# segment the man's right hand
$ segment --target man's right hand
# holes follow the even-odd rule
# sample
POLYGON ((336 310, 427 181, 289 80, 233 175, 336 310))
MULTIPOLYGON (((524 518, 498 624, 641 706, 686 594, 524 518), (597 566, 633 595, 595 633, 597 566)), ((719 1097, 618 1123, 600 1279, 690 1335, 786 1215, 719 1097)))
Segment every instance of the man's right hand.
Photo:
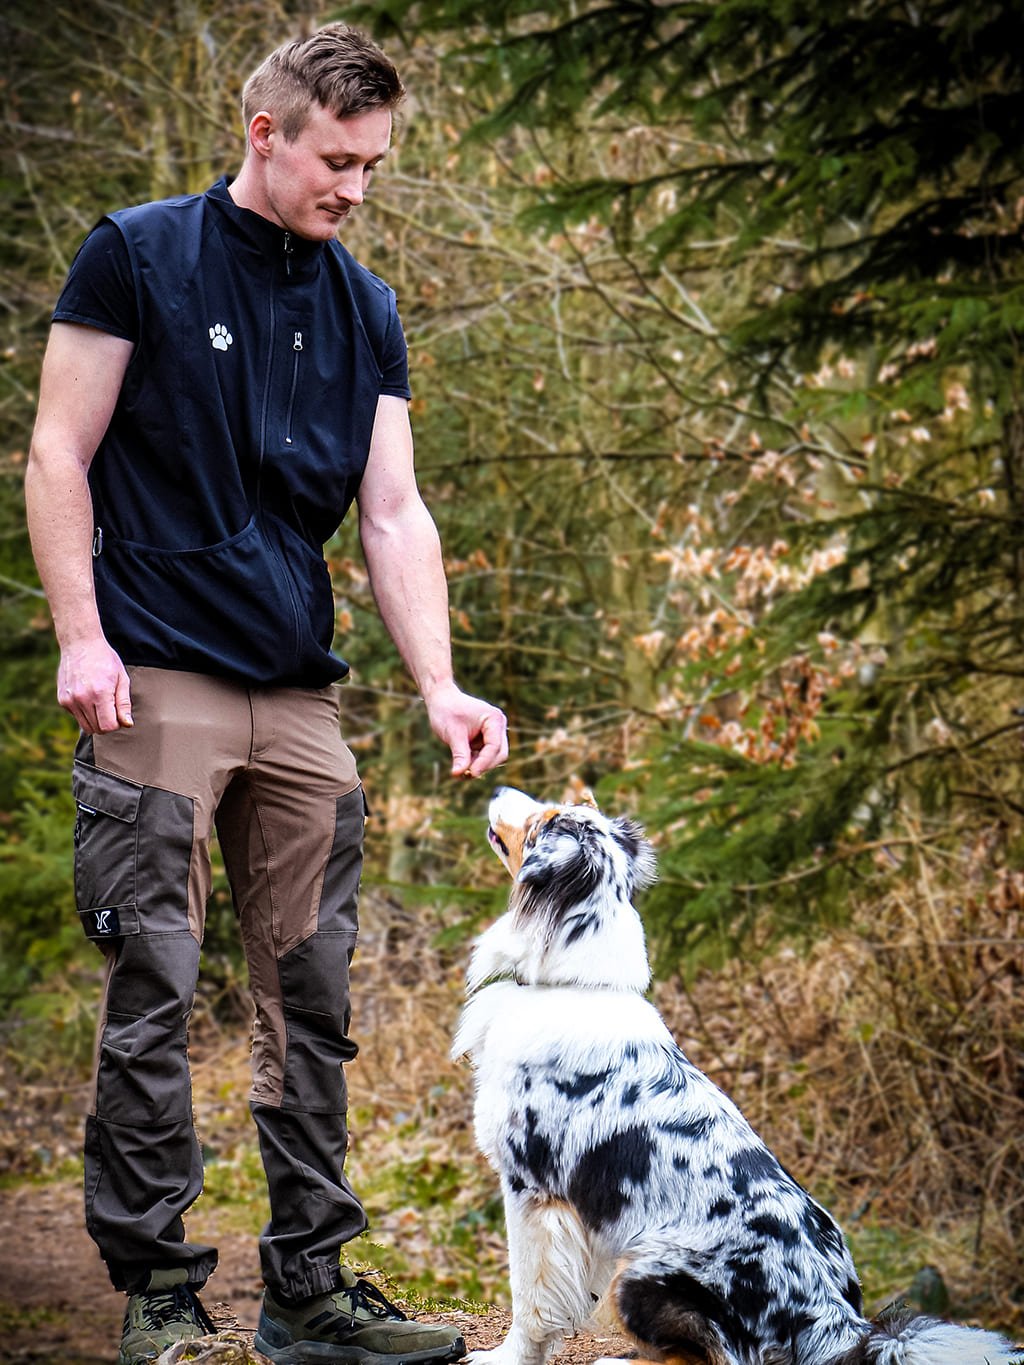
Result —
POLYGON ((104 638, 67 645, 62 651, 57 680, 57 695, 60 705, 70 713, 85 734, 103 733, 133 726, 129 678, 120 658, 104 638))

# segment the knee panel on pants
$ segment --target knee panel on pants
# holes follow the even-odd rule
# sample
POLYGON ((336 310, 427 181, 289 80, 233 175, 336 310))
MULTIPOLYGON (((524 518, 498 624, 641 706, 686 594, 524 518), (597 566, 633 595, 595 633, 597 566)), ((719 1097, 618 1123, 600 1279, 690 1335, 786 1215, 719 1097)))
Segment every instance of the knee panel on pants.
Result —
POLYGON ((139 1127, 191 1120, 191 1101, 187 1049, 187 1029, 198 973, 200 947, 188 930, 173 934, 137 934, 122 939, 108 977, 105 1016, 98 1044, 95 1108, 96 1116, 108 1122, 139 1127))
POLYGON ((286 1044, 282 1106, 312 1113, 344 1113, 348 1102, 342 1065, 356 1057, 357 1047, 348 1036, 350 1017, 348 969, 354 946, 344 935, 318 932, 279 962, 286 1044))
MULTIPOLYGON (((299 943, 279 955, 273 967, 249 959, 266 988, 258 995, 259 1021, 254 1059, 256 1064, 252 1100, 310 1113, 343 1114, 348 1104, 342 1064, 355 1058, 358 1048, 348 1035, 350 1021, 349 968, 357 937, 357 898, 361 868, 365 803, 361 787, 336 799, 334 834, 323 873, 320 902, 315 915, 315 929, 299 943)), ((267 947, 262 941, 254 946, 261 952, 267 947)))

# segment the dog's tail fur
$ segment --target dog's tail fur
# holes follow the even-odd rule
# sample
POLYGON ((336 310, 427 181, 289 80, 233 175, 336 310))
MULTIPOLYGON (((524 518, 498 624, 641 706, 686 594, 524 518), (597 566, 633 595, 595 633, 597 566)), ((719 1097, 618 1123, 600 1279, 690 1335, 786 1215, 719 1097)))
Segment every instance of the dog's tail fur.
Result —
POLYGON ((912 1316, 883 1323, 875 1323, 854 1352, 843 1358, 843 1365, 914 1365, 1018 1365, 1024 1361, 1024 1348, 1018 1349, 997 1334, 989 1331, 969 1328, 928 1317, 912 1316))

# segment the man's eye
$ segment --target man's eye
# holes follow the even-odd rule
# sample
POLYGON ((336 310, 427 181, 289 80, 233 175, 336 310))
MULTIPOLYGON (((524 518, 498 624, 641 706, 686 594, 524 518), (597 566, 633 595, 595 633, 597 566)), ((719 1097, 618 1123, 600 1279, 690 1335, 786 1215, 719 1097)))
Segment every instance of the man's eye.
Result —
MULTIPOLYGON (((340 163, 329 161, 324 162, 333 173, 342 173, 347 171, 352 168, 349 163, 340 163)), ((369 164, 362 167, 362 177, 367 180, 377 168, 377 164, 369 164)))

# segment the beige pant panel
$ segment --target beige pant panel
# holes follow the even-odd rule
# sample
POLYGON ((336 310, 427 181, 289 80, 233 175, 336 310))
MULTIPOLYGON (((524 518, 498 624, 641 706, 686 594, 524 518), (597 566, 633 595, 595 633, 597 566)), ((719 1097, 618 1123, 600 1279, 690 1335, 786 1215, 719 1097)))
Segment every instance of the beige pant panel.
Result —
POLYGON ((287 915, 277 908, 274 933, 281 936, 278 953, 309 935, 315 925, 325 858, 334 830, 334 801, 360 785, 355 760, 339 733, 339 689, 249 688, 233 682, 202 674, 129 666, 134 727, 92 737, 95 766, 134 782, 188 796, 193 801, 194 821, 188 892, 190 930, 201 942, 211 884, 209 842, 220 809, 232 785, 248 787, 257 814, 246 828, 237 821, 222 821, 229 837, 224 856, 240 871, 265 865, 276 886, 287 889, 287 915))

